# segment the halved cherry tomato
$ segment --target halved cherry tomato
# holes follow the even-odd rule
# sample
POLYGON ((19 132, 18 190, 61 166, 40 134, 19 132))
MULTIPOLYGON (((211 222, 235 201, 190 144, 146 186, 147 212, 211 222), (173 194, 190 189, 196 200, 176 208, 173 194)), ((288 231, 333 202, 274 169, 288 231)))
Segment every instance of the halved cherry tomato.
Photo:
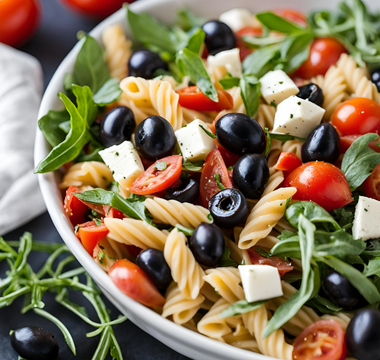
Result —
POLYGON ((247 46, 247 45, 243 39, 243 36, 251 36, 255 37, 263 35, 262 34, 262 28, 258 27, 253 27, 249 26, 241 29, 235 33, 236 37, 236 45, 240 50, 240 58, 242 62, 245 58, 247 56, 254 51, 254 49, 247 46))
POLYGON ((165 302, 165 298, 161 295, 152 281, 140 267, 126 259, 122 259, 117 261, 109 270, 108 274, 117 287, 128 296, 141 303, 149 307, 159 307, 163 306, 165 302))
POLYGON ((173 156, 166 157, 159 160, 152 165, 131 184, 130 191, 135 194, 142 195, 153 194, 159 192, 168 188, 172 185, 178 180, 181 174, 182 168, 182 156, 178 155, 171 155, 173 156), (159 170, 155 167, 157 162, 161 163, 166 162, 167 166, 164 170, 159 170))
POLYGON ((210 199, 217 193, 221 190, 218 185, 215 179, 215 175, 219 174, 221 181, 225 188, 232 188, 232 182, 229 176, 228 171, 220 152, 218 149, 213 149, 208 155, 205 161, 200 181, 200 194, 202 203, 204 207, 208 208, 208 204, 210 199))
POLYGON ((366 196, 377 200, 380 200, 380 164, 378 164, 374 169, 369 177, 365 180, 364 185, 363 183, 366 196))
POLYGON ((293 197, 294 200, 299 200, 312 201, 323 207, 328 212, 346 205, 353 201, 349 185, 345 176, 341 170, 332 164, 321 161, 313 161, 304 164, 292 171, 286 178, 283 183, 283 187, 293 187, 297 188, 297 192, 293 197))
POLYGON ((339 41, 334 38, 319 38, 314 40, 312 44, 310 49, 310 53, 308 58, 294 74, 295 77, 300 77, 304 79, 310 79, 315 76, 320 75, 325 75, 328 69, 337 62, 340 57, 342 53, 347 53, 347 51, 344 47, 339 41))
POLYGON ((293 360, 344 360, 347 353, 345 342, 345 332, 340 324, 334 320, 319 320, 306 328, 298 335, 293 344, 294 349, 293 352, 293 360))
POLYGON ((293 267, 290 262, 287 262, 284 258, 276 256, 266 257, 265 257, 258 252, 257 253, 256 246, 248 251, 251 262, 255 265, 269 265, 277 268, 279 272, 280 277, 293 270, 293 267))
POLYGON ((379 133, 380 127, 380 105, 374 101, 366 98, 352 98, 342 103, 334 112, 331 118, 331 123, 338 129, 342 136, 349 135, 361 135, 369 133, 379 133))
POLYGON ((95 247, 99 241, 106 237, 109 232, 106 226, 103 222, 98 226, 94 220, 78 225, 79 229, 77 233, 77 237, 81 240, 81 242, 88 253, 92 256, 95 247))
POLYGON ((282 152, 279 157, 275 167, 276 170, 292 172, 291 171, 302 165, 302 163, 295 153, 289 152, 282 152))
POLYGON ((86 222, 85 215, 89 207, 76 197, 75 197, 74 193, 80 192, 76 186, 70 186, 66 191, 64 202, 64 206, 65 212, 73 226, 86 222))
POLYGON ((297 24, 305 27, 307 26, 307 22, 306 17, 303 13, 298 11, 294 9, 284 8, 286 9, 277 9, 273 10, 274 13, 284 18, 297 24))
POLYGON ((120 211, 114 208, 109 206, 110 205, 103 205, 103 207, 104 213, 106 217, 122 219, 125 217, 123 213, 120 211))
POLYGON ((220 111, 233 108, 233 99, 231 95, 227 92, 223 90, 217 90, 219 99, 219 102, 215 102, 210 99, 204 94, 199 90, 197 86, 192 86, 176 91, 179 95, 179 102, 181 106, 186 108, 191 109, 198 111, 220 111))
MULTIPOLYGON (((343 155, 344 154, 355 140, 362 136, 363 135, 346 135, 340 137, 340 142, 341 144, 340 151, 343 155)), ((371 149, 377 152, 380 152, 380 148, 377 144, 379 143, 379 138, 378 140, 372 141, 368 144, 371 149)))
POLYGON ((235 165, 238 160, 240 159, 240 155, 233 153, 224 148, 218 141, 217 139, 214 139, 215 148, 219 150, 224 161, 226 166, 229 167, 235 165))

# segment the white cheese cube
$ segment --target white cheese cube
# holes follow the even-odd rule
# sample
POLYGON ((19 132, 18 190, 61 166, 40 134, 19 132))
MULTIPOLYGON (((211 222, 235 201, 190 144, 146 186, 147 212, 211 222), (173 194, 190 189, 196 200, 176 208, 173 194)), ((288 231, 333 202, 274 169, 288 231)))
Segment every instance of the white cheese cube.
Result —
POLYGON ((207 65, 210 72, 215 68, 224 66, 228 72, 234 77, 242 77, 242 67, 240 57, 240 50, 237 48, 233 49, 220 52, 215 55, 209 55, 207 59, 207 65))
POLYGON ((185 160, 193 161, 204 160, 214 147, 214 143, 213 138, 208 135, 202 128, 202 127, 208 131, 209 131, 206 123, 198 119, 196 119, 186 126, 176 131, 175 134, 183 156, 185 160))
POLYGON ((273 133, 289 134, 297 137, 306 138, 312 130, 320 124, 325 112, 323 108, 307 100, 302 99, 296 96, 292 96, 279 104, 276 111, 273 129, 273 133))
POLYGON ((359 196, 359 199, 355 209, 355 214, 352 231, 354 239, 358 240, 359 239, 366 240, 380 238, 380 201, 370 198, 362 196, 359 196))
POLYGON ((112 172, 115 181, 119 183, 121 188, 128 190, 133 182, 135 180, 144 172, 144 168, 139 155, 133 145, 130 141, 124 141, 123 143, 104 149, 106 150, 99 151, 99 154, 112 172))
POLYGON ((295 95, 300 91, 293 81, 284 71, 280 70, 276 70, 274 71, 270 71, 266 74, 260 79, 261 85, 261 94, 268 104, 273 103, 277 105, 290 96, 295 95))
POLYGON ((225 12, 220 15, 219 20, 229 26, 233 32, 236 32, 240 30, 245 27, 252 26, 252 20, 253 16, 251 12, 247 9, 241 8, 236 8, 225 12))
POLYGON ((253 302, 270 299, 282 296, 283 294, 280 275, 277 268, 269 265, 239 265, 239 269, 246 300, 249 302, 253 302))

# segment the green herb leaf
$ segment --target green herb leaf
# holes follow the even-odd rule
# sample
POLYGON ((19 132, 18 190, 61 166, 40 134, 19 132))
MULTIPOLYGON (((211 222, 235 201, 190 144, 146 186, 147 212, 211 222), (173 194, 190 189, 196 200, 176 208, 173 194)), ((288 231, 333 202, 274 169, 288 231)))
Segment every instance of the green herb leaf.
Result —
POLYGON ((315 308, 324 314, 334 314, 343 310, 343 309, 339 307, 329 300, 322 297, 318 295, 315 296, 315 297, 307 302, 307 305, 311 307, 315 308))
POLYGON ((184 161, 182 165, 186 170, 194 172, 198 172, 202 170, 203 166, 203 162, 199 162, 193 163, 187 160, 185 161, 184 161))
POLYGON ((175 226, 179 231, 183 233, 187 236, 192 236, 194 232, 194 229, 191 228, 187 228, 183 226, 180 224, 176 224, 176 226, 175 226))
POLYGON ((244 74, 253 74, 259 78, 260 78, 269 71, 274 69, 276 65, 276 61, 280 59, 280 47, 279 43, 274 45, 268 46, 258 49, 246 57, 243 62, 243 66, 244 74))
POLYGON ((270 254, 264 250, 258 247, 254 250, 262 256, 266 258, 270 258, 271 256, 271 254, 270 254))
POLYGON ((205 32, 201 29, 199 29, 189 38, 188 43, 186 47, 191 51, 198 54, 199 53, 204 42, 205 36, 205 32))
POLYGON ((93 99, 96 104, 100 106, 104 106, 109 104, 117 100, 120 96, 122 92, 119 85, 119 80, 115 78, 109 78, 104 84, 98 91, 94 94, 93 99))
POLYGON ((380 276, 380 257, 375 257, 369 261, 368 265, 366 265, 364 271, 363 270, 363 275, 367 276, 367 277, 375 275, 378 276, 380 276))
POLYGON ((265 156, 267 159, 270 153, 271 147, 271 134, 270 136, 269 130, 266 126, 264 129, 264 130, 266 137, 266 145, 265 156))
POLYGON ((66 134, 68 134, 70 132, 71 128, 71 122, 72 121, 69 120, 65 121, 59 124, 59 128, 66 134))
POLYGON ((241 300, 234 303, 221 313, 219 315, 220 318, 225 318, 233 316, 237 316, 251 311, 256 310, 262 306, 267 302, 265 301, 261 301, 249 303, 249 302, 245 300, 241 300))
POLYGON ((283 143, 289 140, 296 140, 296 139, 302 142, 305 142, 306 140, 306 139, 298 137, 293 136, 291 135, 281 134, 271 133, 271 138, 277 140, 281 141, 283 143))
POLYGON ((224 251, 224 252, 218 266, 221 267, 233 267, 237 268, 239 265, 237 262, 230 257, 231 252, 230 250, 226 248, 224 251))
POLYGON ((301 31, 306 29, 292 22, 288 21, 282 17, 271 12, 262 12, 256 14, 256 18, 267 28, 272 31, 274 31, 282 33, 287 34, 301 31))
POLYGON ((180 10, 177 14, 178 19, 177 21, 177 25, 181 26, 183 30, 187 31, 193 28, 197 28, 202 27, 206 20, 202 18, 195 15, 191 10, 187 9, 182 9, 184 10, 180 10))
POLYGON ((94 221, 97 227, 101 226, 102 225, 102 221, 101 220, 97 218, 93 218, 94 221))
POLYGON ((379 135, 370 132, 369 134, 363 135, 354 141, 345 154, 342 161, 341 169, 345 175, 352 191, 358 188, 370 175, 372 171, 380 162, 380 154, 371 149, 368 145, 371 141, 378 139, 379 135))
POLYGON ((209 136, 214 139, 216 139, 216 137, 211 131, 207 130, 204 126, 200 125, 199 125, 204 132, 209 136))
POLYGON ((214 176, 214 178, 220 190, 224 190, 227 188, 222 184, 220 175, 217 172, 214 176))
POLYGON ((230 89, 237 86, 240 86, 240 78, 236 77, 227 77, 220 80, 219 81, 219 82, 225 90, 230 89))
POLYGON ((245 107, 247 115, 253 117, 257 113, 259 105, 260 91, 260 83, 256 76, 252 75, 243 75, 240 81, 241 94, 245 107))
POLYGON ((51 146, 54 147, 56 146, 65 140, 66 134, 60 127, 61 124, 67 121, 70 121, 70 116, 66 110, 58 111, 54 111, 50 111, 38 121, 38 125, 44 136, 51 146))
POLYGON ((161 161, 157 161, 155 164, 156 169, 160 171, 162 171, 166 169, 167 169, 167 162, 165 161, 159 162, 161 161))

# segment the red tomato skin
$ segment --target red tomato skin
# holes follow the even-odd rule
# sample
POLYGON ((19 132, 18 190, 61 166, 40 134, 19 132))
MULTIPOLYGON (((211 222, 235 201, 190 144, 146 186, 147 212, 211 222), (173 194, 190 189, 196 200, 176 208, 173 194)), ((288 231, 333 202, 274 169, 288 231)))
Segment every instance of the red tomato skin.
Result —
POLYGON ((280 155, 275 167, 276 170, 291 172, 292 171, 298 167, 302 165, 302 163, 295 153, 289 152, 282 152, 280 155))
POLYGON ((240 58, 242 62, 248 55, 254 51, 254 49, 247 46, 243 39, 243 36, 254 36, 252 37, 261 36, 262 34, 262 29, 258 27, 253 27, 249 26, 241 29, 235 33, 236 39, 236 45, 240 50, 240 58))
POLYGON ((217 111, 228 110, 233 108, 233 99, 231 95, 227 92, 223 90, 217 90, 219 99, 219 102, 215 102, 210 99, 204 94, 199 90, 197 86, 192 86, 176 91, 179 95, 179 104, 183 107, 194 110, 199 111, 217 111))
MULTIPOLYGON (((344 154, 356 139, 363 135, 346 135, 340 137, 340 141, 341 145, 340 150, 341 154, 344 154)), ((380 153, 380 148, 377 144, 378 140, 374 140, 376 141, 373 141, 368 144, 370 148, 376 152, 380 153)))
POLYGON ((71 186, 66 190, 66 194, 64 200, 64 207, 66 215, 69 219, 73 226, 75 226, 78 224, 84 223, 86 220, 84 216, 88 209, 88 206, 79 200, 74 194, 80 191, 76 186, 71 186))
POLYGON ((161 295, 152 281, 140 267, 126 259, 122 259, 117 261, 109 270, 108 274, 117 287, 125 294, 135 300, 149 307, 159 307, 163 306, 165 302, 165 298, 161 295))
POLYGON ((376 200, 380 200, 380 164, 378 164, 374 169, 371 174, 365 181, 363 185, 364 186, 365 194, 368 197, 372 198, 376 200))
POLYGON ((106 217, 122 219, 125 217, 123 213, 120 211, 114 208, 113 208, 108 205, 103 205, 103 207, 104 213, 106 217))
POLYGON ((0 0, 0 42, 1 42, 10 46, 18 47, 24 44, 36 31, 41 18, 41 5, 40 0, 0 0))
POLYGON ((320 161, 313 161, 304 164, 292 171, 286 178, 283 183, 283 187, 296 187, 297 191, 292 200, 313 201, 328 211, 331 211, 346 205, 353 201, 349 185, 342 171, 332 164, 320 161))
POLYGON ((218 149, 227 167, 234 166, 239 159, 240 159, 240 155, 233 153, 224 148, 217 140, 218 139, 214 139, 215 148, 218 149))
POLYGON ((268 258, 265 257, 260 254, 256 251, 256 247, 254 247, 248 251, 249 256, 252 263, 252 264, 257 265, 269 265, 277 268, 279 272, 280 277, 293 270, 294 268, 292 265, 283 258, 276 256, 272 256, 268 258))
POLYGON ((319 38, 314 40, 311 46, 310 51, 309 57, 293 75, 305 79, 310 79, 315 76, 320 75, 325 75, 328 69, 338 61, 342 53, 347 53, 347 50, 334 38, 319 38))
POLYGON ((104 223, 99 226, 95 225, 97 224, 93 220, 86 223, 79 225, 79 229, 77 235, 87 252, 92 256, 95 248, 99 241, 106 237, 109 231, 104 223))
POLYGON ((274 13, 286 19, 304 27, 308 26, 307 25, 307 22, 306 17, 303 13, 296 10, 294 9, 286 8, 284 9, 277 9, 273 10, 274 13))
POLYGON ((366 98, 352 98, 340 104, 331 117, 331 123, 338 129, 342 136, 349 135, 363 135, 369 133, 379 133, 380 127, 380 105, 374 101, 366 98))
POLYGON ((164 170, 157 170, 155 166, 156 162, 153 164, 142 174, 133 182, 130 188, 130 191, 135 194, 142 195, 152 194, 160 192, 168 188, 174 184, 179 178, 181 174, 182 170, 182 156, 178 155, 173 155, 156 161, 159 162, 166 162, 168 167, 164 170))
POLYGON ((334 320, 320 320, 306 327, 295 339, 293 345, 293 360, 344 360, 347 354, 347 351, 345 343, 345 332, 340 324, 334 320), (335 343, 331 340, 327 340, 328 337, 335 339, 335 343), (314 356, 314 352, 318 352, 318 355, 314 356), (325 342, 327 346, 322 346, 325 342), (322 332, 323 336, 319 336, 322 332), (307 347, 310 343, 311 347, 307 347))
POLYGON ((204 207, 208 208, 209 201, 220 189, 216 182, 214 177, 217 172, 220 176, 222 184, 227 188, 232 188, 232 182, 230 177, 226 166, 219 150, 214 148, 208 155, 205 161, 200 181, 200 194, 202 203, 204 207))

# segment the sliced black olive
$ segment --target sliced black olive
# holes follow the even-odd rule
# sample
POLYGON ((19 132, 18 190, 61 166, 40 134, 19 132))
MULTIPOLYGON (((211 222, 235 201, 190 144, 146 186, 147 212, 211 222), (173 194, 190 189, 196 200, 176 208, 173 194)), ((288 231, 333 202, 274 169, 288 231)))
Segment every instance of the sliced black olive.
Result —
POLYGON ((232 228, 244 222, 248 216, 249 212, 249 209, 247 201, 243 194, 237 189, 232 189, 228 188, 219 192, 212 197, 209 203, 209 210, 214 220, 215 224, 223 228, 232 228))
POLYGON ((330 271, 325 277, 323 281, 323 289, 325 293, 330 299, 334 303, 345 310, 353 310, 359 308, 365 301, 356 288, 350 283, 346 277, 335 271, 330 271))
POLYGON ((210 55, 214 55, 222 51, 231 49, 235 48, 235 36, 233 32, 228 25, 222 22, 215 20, 208 22, 204 24, 202 28, 206 35, 205 39, 205 43, 208 51, 210 55))
POLYGON ((241 155, 248 153, 262 154, 264 152, 266 145, 266 140, 264 132, 259 124, 254 119, 247 115, 240 113, 231 113, 225 115, 218 120, 215 126, 217 139, 220 144, 228 150, 234 153, 241 155))
POLYGON ((158 116, 151 116, 144 120, 137 126, 135 138, 136 147, 144 158, 151 160, 156 160, 172 155, 174 148, 176 144, 176 140, 173 129, 169 122, 162 117, 158 116))
POLYGON ((115 108, 108 112, 101 122, 100 131, 100 139, 103 144, 107 147, 120 144, 124 141, 129 141, 134 130, 136 126, 135 118, 133 112, 128 108, 124 106, 120 106, 115 108))
POLYGON ((59 350, 59 346, 53 335, 44 329, 33 326, 27 326, 16 329, 11 335, 11 345, 20 357, 30 360, 55 360, 58 356, 59 350))
POLYGON ((141 77, 147 79, 153 79, 155 72, 159 69, 168 70, 168 65, 162 60, 158 54, 150 50, 145 49, 143 50, 138 50, 133 53, 128 62, 128 72, 129 76, 141 77))
POLYGON ((338 158, 340 154, 340 139, 339 135, 333 125, 329 123, 323 123, 316 127, 309 135, 305 143, 303 144, 301 154, 302 152, 302 160, 304 163, 312 161, 323 161, 328 162, 334 164, 338 158))
POLYGON ((167 189, 165 193, 165 199, 170 200, 176 200, 183 203, 185 202, 192 203, 196 200, 199 194, 199 182, 193 179, 188 178, 181 181, 180 185, 174 188, 172 187, 167 189))
POLYGON ((314 103, 319 106, 323 106, 324 96, 322 89, 317 85, 313 83, 310 83, 299 88, 299 92, 296 96, 314 103))
POLYGON ((171 271, 165 260, 163 252, 157 249, 150 248, 143 251, 139 254, 136 260, 136 264, 148 275, 159 289, 165 289, 169 286, 172 281, 171 271))
POLYGON ((189 247, 193 254, 196 260, 201 264, 210 267, 214 267, 218 265, 223 255, 225 247, 225 241, 224 236, 221 230, 216 226, 212 224, 201 223, 195 230, 189 241, 189 247))
POLYGON ((379 92, 380 92, 380 69, 376 69, 378 70, 373 71, 371 75, 371 79, 372 81, 376 86, 379 92))
POLYGON ((235 165, 233 171, 233 179, 235 184, 245 197, 252 199, 259 199, 264 191, 269 178, 269 169, 268 165, 267 160, 264 155, 254 154, 246 154, 239 159, 235 165))
POLYGON ((357 359, 362 360, 380 360, 380 311, 375 309, 363 309, 355 314, 348 326, 346 334, 346 346, 351 355, 357 359))

